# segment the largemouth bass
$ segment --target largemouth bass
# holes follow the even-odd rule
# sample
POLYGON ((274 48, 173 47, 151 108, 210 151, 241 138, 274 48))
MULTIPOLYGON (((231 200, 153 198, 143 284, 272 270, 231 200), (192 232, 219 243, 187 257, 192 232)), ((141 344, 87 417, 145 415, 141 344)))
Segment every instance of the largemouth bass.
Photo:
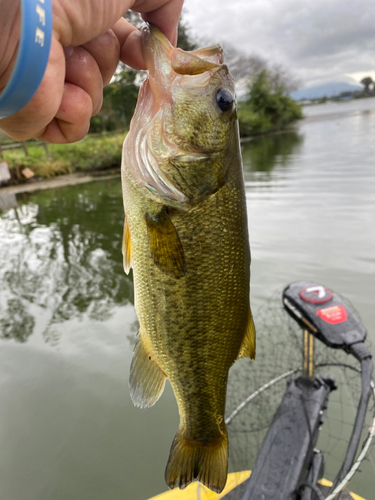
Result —
POLYGON ((123 248, 124 266, 126 273, 132 266, 134 274, 135 306, 140 326, 131 366, 129 385, 133 403, 142 408, 151 406, 161 397, 167 377, 171 383, 179 408, 180 426, 172 445, 165 475, 168 486, 184 488, 195 478, 216 492, 221 492, 226 484, 228 461, 228 441, 224 418, 228 370, 238 357, 255 357, 255 333, 249 301, 250 257, 245 195, 236 111, 234 81, 223 61, 223 52, 220 46, 187 52, 174 48, 157 28, 144 25, 142 29, 143 52, 149 74, 140 91, 137 106, 123 150, 122 177, 125 213, 123 248))

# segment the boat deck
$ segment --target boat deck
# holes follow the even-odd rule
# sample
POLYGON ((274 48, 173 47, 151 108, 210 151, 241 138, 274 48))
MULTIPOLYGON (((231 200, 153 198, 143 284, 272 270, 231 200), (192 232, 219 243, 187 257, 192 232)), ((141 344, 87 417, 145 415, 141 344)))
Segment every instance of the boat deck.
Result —
MULTIPOLYGON (((177 488, 158 495, 151 498, 148 500, 235 500, 241 500, 246 489, 247 481, 250 477, 251 471, 242 471, 240 472, 232 473, 228 474, 228 478, 226 486, 221 494, 216 494, 204 486, 197 482, 191 483, 186 489, 182 490, 177 488)), ((364 498, 346 490, 340 494, 340 500, 365 500, 364 498)), ((323 494, 328 493, 329 488, 332 484, 329 480, 321 479, 320 484, 321 490, 323 494)))

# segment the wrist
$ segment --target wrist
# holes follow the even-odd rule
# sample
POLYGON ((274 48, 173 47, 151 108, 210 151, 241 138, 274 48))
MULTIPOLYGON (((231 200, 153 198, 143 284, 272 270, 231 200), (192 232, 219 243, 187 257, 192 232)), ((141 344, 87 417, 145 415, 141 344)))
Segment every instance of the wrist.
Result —
POLYGON ((0 0, 0 10, 2 14, 0 20, 0 92, 3 90, 9 80, 16 61, 20 37, 21 13, 20 4, 20 0, 0 0))
POLYGON ((18 112, 32 99, 42 80, 48 61, 51 41, 52 27, 52 11, 51 0, 21 0, 21 9, 18 5, 18 22, 9 4, 13 0, 0 0, 3 5, 7 7, 2 20, 10 21, 7 33, 10 45, 2 49, 5 54, 1 77, 0 108, 0 119, 5 118, 18 112), (16 34, 18 25, 19 34, 18 41, 16 34), (6 19, 7 14, 13 19, 6 19))

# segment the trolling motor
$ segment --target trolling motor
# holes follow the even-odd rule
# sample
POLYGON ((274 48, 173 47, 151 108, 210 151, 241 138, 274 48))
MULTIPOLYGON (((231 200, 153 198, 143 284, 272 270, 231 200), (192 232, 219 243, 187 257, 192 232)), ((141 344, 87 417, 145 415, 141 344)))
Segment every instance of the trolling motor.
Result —
POLYGON ((313 348, 314 336, 320 340, 329 347, 336 349, 343 349, 346 353, 354 356, 361 363, 362 385, 361 397, 357 409, 355 422, 344 461, 331 487, 331 492, 345 477, 353 463, 359 443, 362 429, 371 392, 372 362, 372 357, 368 347, 364 344, 367 334, 365 327, 355 315, 343 302, 339 296, 324 286, 311 282, 298 281, 287 286, 283 293, 283 303, 286 310, 304 329, 304 373, 312 377, 313 369, 313 348))
MULTIPOLYGON (((324 464, 323 455, 315 449, 320 427, 325 418, 329 394, 338 387, 331 377, 314 377, 314 343, 316 337, 330 348, 341 349, 354 356, 361 362, 362 380, 362 392, 352 433, 343 464, 335 479, 329 494, 343 481, 352 465, 356 454, 371 392, 372 361, 370 352, 364 343, 367 333, 365 328, 356 316, 344 303, 339 296, 324 286, 313 282, 299 281, 289 285, 284 289, 282 297, 284 308, 303 328, 303 374, 290 380, 284 395, 265 438, 249 479, 239 486, 242 500, 310 500, 318 498, 324 498, 317 486, 317 481, 322 477, 324 464)), ((230 498, 230 493, 222 499, 230 498)))

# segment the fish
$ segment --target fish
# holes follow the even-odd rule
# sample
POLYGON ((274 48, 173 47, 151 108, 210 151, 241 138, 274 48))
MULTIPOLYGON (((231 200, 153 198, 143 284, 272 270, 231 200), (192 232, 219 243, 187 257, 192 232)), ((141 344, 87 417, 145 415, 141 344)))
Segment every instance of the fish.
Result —
POLYGON ((141 408, 151 407, 161 396, 167 378, 173 388, 180 416, 179 429, 173 441, 165 473, 166 484, 172 489, 177 485, 182 489, 196 479, 215 492, 221 492, 226 484, 228 465, 228 437, 224 419, 228 371, 238 357, 255 358, 255 330, 250 305, 250 253, 245 193, 236 106, 234 81, 223 59, 223 50, 220 45, 189 51, 173 47, 158 28, 146 23, 141 27, 142 47, 148 75, 140 89, 137 105, 123 146, 122 183, 125 217, 122 249, 125 273, 133 269, 135 310, 140 324, 132 359, 129 380, 130 394, 134 405, 141 408))

